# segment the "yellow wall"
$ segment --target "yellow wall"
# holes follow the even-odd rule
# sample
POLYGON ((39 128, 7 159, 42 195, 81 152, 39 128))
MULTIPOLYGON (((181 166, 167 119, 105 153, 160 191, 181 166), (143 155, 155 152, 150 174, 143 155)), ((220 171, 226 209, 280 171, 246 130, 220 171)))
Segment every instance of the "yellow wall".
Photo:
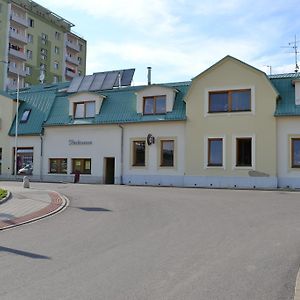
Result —
POLYGON ((248 176, 249 172, 252 168, 236 168, 234 155, 235 149, 234 136, 254 136, 255 142, 255 159, 254 170, 265 173, 271 176, 276 176, 276 121, 273 115, 275 110, 277 94, 266 77, 263 73, 231 57, 227 57, 203 73, 197 76, 193 81, 190 89, 186 98, 187 119, 186 128, 186 175, 197 176, 248 176), (209 90, 237 89, 239 88, 251 88, 255 107, 253 112, 231 113, 223 113, 207 114, 206 105, 209 90), (225 137, 225 167, 221 168, 205 168, 205 137, 225 137))
POLYGON ((12 158, 12 150, 10 146, 10 138, 8 135, 8 133, 14 117, 15 108, 15 104, 14 101, 1 95, 0 96, 0 108, 1 106, 0 113, 0 148, 2 148, 2 161, 1 174, 4 175, 10 175, 12 172, 13 165, 12 158))

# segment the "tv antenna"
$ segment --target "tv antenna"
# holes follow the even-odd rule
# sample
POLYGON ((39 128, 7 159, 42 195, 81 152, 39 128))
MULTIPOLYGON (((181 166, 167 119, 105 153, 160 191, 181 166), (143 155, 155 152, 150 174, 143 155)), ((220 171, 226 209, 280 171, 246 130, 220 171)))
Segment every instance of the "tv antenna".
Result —
POLYGON ((297 36, 295 34, 295 38, 293 42, 289 42, 288 45, 290 46, 286 46, 283 48, 287 48, 294 49, 292 50, 294 51, 289 53, 294 53, 295 57, 295 72, 296 74, 299 70, 298 62, 298 58, 297 57, 299 52, 298 50, 298 46, 299 40, 297 40, 297 36))

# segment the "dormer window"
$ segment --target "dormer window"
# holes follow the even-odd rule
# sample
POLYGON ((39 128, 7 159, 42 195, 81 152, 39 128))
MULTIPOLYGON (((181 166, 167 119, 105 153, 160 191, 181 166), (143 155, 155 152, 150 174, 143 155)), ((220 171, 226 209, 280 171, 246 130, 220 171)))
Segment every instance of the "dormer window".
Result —
POLYGON ((95 101, 90 101, 88 102, 84 102, 74 103, 74 117, 75 119, 82 118, 91 118, 95 116, 95 101))
POLYGON ((22 115, 20 122, 22 123, 26 123, 28 121, 31 110, 25 110, 22 115))
POLYGON ((165 114, 166 112, 166 95, 162 95, 158 96, 144 97, 143 114, 147 115, 152 114, 165 114))

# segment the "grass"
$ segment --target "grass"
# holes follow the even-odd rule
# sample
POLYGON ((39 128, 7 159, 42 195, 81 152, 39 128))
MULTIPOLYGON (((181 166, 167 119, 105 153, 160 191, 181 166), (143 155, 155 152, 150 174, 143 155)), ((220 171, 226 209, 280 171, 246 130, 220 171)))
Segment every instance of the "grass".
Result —
POLYGON ((7 192, 8 194, 7 190, 3 189, 0 188, 0 201, 7 196, 7 192))

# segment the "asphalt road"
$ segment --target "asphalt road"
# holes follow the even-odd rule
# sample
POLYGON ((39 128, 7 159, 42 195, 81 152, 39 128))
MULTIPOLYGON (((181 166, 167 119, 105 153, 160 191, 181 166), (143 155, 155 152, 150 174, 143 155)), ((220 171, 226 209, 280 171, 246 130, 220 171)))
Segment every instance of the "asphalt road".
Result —
POLYGON ((140 187, 93 185, 51 184, 31 184, 35 187, 55 190, 66 195, 70 200, 70 207, 59 214, 41 221, 9 230, 0 232, 0 299, 89 299, 134 300, 149 299, 154 300, 211 299, 266 300, 293 299, 294 287, 300 261, 300 194, 280 191, 241 191, 140 187))

